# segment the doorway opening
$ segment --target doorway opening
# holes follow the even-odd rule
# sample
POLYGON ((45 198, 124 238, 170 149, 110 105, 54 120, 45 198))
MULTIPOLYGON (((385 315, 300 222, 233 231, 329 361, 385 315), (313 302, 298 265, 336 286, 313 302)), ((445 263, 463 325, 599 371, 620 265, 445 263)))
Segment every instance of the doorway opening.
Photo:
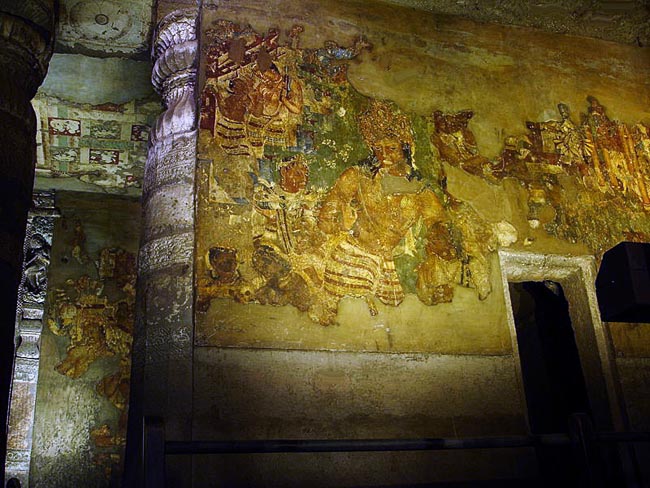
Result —
MULTIPOLYGON (((568 432, 568 417, 573 413, 583 412, 591 416, 596 431, 626 430, 620 393, 615 377, 614 361, 607 332, 600 319, 595 290, 596 264, 592 256, 570 257, 507 251, 500 251, 499 255, 514 357, 514 366, 518 372, 523 410, 531 433, 539 434, 568 432)), ((570 452, 562 454, 559 450, 537 450, 540 474, 549 482, 575 482, 575 468, 569 464, 573 458, 570 452), (552 479, 546 477, 553 472, 552 479)), ((614 453, 601 451, 606 473, 616 479, 618 468, 614 453)))
MULTIPOLYGON (((592 414, 569 311, 569 307, 561 285, 554 281, 509 283, 509 290, 516 331, 524 390, 528 409, 528 418, 531 434, 546 434, 566 432, 568 419, 571 414, 578 412, 592 414)), ((578 483, 580 474, 569 447, 541 448, 536 449, 540 473, 547 482, 562 483, 578 483)))
POLYGON ((552 281, 536 282, 509 283, 509 289, 515 322, 523 382, 528 408, 529 423, 532 434, 545 434, 567 431, 567 417, 576 412, 591 413, 584 376, 566 299, 561 284, 552 281))

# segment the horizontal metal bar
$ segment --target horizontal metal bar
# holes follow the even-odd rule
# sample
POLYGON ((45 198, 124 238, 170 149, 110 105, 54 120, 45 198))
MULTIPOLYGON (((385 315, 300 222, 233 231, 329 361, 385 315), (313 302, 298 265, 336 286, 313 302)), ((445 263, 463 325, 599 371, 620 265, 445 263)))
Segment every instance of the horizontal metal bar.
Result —
POLYGON ((650 442, 650 432, 602 432, 594 434, 596 435, 595 441, 602 442, 650 442))
POLYGON ((564 434, 550 434, 538 436, 518 436, 452 439, 441 438, 419 439, 390 439, 284 440, 210 441, 166 441, 165 453, 170 455, 181 454, 213 454, 236 453, 287 453, 310 452, 343 452, 366 451, 410 451, 433 450, 505 448, 528 447, 538 446, 570 445, 569 435, 564 434))

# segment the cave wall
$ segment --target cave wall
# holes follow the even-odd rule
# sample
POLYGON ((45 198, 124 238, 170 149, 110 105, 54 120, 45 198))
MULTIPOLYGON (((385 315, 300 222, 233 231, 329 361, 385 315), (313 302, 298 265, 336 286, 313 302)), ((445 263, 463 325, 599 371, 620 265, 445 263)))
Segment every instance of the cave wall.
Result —
MULTIPOLYGON (((255 2, 204 3, 201 22, 201 109, 197 187, 195 290, 194 435, 199 438, 431 436, 521 433, 526 430, 525 411, 506 313, 497 249, 569 256, 597 256, 621 240, 648 241, 650 130, 647 48, 486 24, 376 2, 255 2), (391 156, 385 140, 397 141, 397 151, 391 156)), ((643 395, 648 388, 641 359, 624 360, 623 343, 635 344, 635 358, 648 356, 646 325, 627 330, 612 324, 621 378, 634 426, 641 427, 643 395)), ((285 469, 304 481, 318 473, 375 463, 383 455, 397 463, 409 456, 369 454, 360 457, 333 455, 331 465, 290 470, 288 457, 277 467, 270 461, 241 470, 198 462, 195 474, 218 471, 228 479, 249 481, 257 476, 282 476, 285 469)), ((486 471, 477 470, 477 476, 525 477, 535 469, 505 459, 486 471)), ((455 477, 452 461, 435 473, 414 469, 412 482, 455 477)))

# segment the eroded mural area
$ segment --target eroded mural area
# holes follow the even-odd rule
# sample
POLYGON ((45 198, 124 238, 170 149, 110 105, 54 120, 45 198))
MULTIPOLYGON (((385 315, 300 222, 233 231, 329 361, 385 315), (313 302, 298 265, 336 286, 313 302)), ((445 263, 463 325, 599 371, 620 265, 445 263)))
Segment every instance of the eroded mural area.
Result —
POLYGON ((220 19, 206 29, 205 81, 201 97, 201 157, 197 276, 199 315, 225 300, 246 304, 290 306, 320 325, 336 324, 341 301, 350 297, 364 300, 366 316, 373 317, 386 308, 399 308, 409 295, 425 306, 451 302, 459 285, 476 289, 474 300, 484 299, 491 293, 490 256, 498 242, 492 224, 486 222, 468 205, 449 194, 445 189, 442 164, 433 158, 427 119, 402 112, 392 102, 367 98, 356 91, 347 80, 347 68, 360 52, 372 48, 361 38, 348 48, 329 41, 320 49, 300 49, 300 25, 285 33, 273 30, 263 34, 220 19), (286 43, 278 41, 283 33, 286 43))
MULTIPOLYGON (((119 248, 106 248, 101 250, 95 264, 97 268, 98 280, 85 275, 75 279, 68 279, 63 287, 54 290, 53 310, 48 320, 49 329, 55 334, 69 339, 65 357, 55 367, 57 372, 72 379, 77 379, 85 374, 91 364, 102 358, 114 357, 118 359, 118 366, 104 376, 95 386, 97 394, 106 398, 119 413, 119 417, 116 428, 107 424, 91 427, 90 437, 97 448, 125 447, 128 400, 134 315, 136 270, 134 254, 119 248)), ((78 221, 75 226, 76 236, 80 239, 74 242, 71 257, 86 265, 90 257, 83 247, 83 229, 78 221)), ((120 464, 120 453, 97 450, 96 459, 97 464, 103 465, 108 478, 114 464, 120 464)))
POLYGON ((632 126, 609 118, 603 105, 594 97, 588 95, 586 111, 580 114, 579 123, 564 102, 557 105, 558 118, 541 122, 526 121, 527 133, 506 136, 500 157, 491 160, 481 155, 468 122, 474 115, 471 109, 453 113, 433 112, 431 140, 441 160, 494 184, 500 184, 504 178, 514 178, 524 185, 528 194, 528 222, 531 228, 543 227, 549 234, 573 242, 582 242, 595 252, 603 252, 621 240, 647 240, 646 212, 650 209, 650 126, 641 122, 632 126))
POLYGON ((147 152, 147 143, 151 121, 159 111, 159 105, 154 102, 130 102, 123 104, 111 104, 95 105, 75 104, 40 94, 33 102, 39 123, 36 174, 41 177, 74 179, 86 186, 71 189, 90 189, 123 193, 130 190, 140 191, 147 152))
POLYGON ((39 388, 35 416, 33 459, 30 478, 36 486, 68 486, 72 485, 112 486, 121 476, 127 422, 135 300, 136 258, 140 213, 137 201, 116 197, 59 192, 56 200, 62 214, 54 230, 50 279, 46 301, 46 316, 42 339, 39 388))

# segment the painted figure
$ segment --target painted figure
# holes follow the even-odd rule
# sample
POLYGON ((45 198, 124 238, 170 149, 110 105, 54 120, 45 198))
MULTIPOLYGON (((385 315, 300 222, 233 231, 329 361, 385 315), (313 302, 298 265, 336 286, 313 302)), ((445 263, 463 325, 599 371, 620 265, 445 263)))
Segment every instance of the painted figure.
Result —
MULTIPOLYGON (((278 184, 261 181, 255 190, 253 201, 254 209, 251 221, 253 225, 253 242, 257 249, 266 247, 274 250, 275 254, 287 263, 291 272, 300 275, 303 282, 309 284, 310 289, 315 290, 322 285, 322 234, 317 226, 317 211, 319 192, 313 192, 307 188, 309 168, 303 156, 299 154, 294 157, 279 164, 278 168, 280 177, 278 184)), ((269 276, 253 263, 254 266, 267 281, 268 286, 269 276)))
POLYGON ((239 272, 237 268, 238 264, 237 259, 237 250, 230 248, 217 246, 210 248, 206 258, 206 262, 211 278, 220 285, 230 285, 234 284, 239 280, 240 276, 239 272))
POLYGON ((282 75, 277 65, 268 58, 261 56, 266 51, 261 51, 257 63, 257 69, 253 70, 254 74, 253 83, 247 117, 247 133, 255 158, 263 157, 264 144, 285 147, 296 145, 296 128, 300 121, 303 103, 302 83, 295 77, 290 75, 287 67, 282 75))
POLYGON ((264 217, 256 227, 253 238, 255 242, 271 243, 287 255, 304 253, 311 247, 318 246, 319 242, 312 242, 316 237, 313 232, 317 232, 315 211, 317 195, 307 189, 309 169, 303 156, 299 154, 287 161, 282 162, 278 168, 280 175, 279 184, 269 183, 262 180, 255 190, 253 201, 255 213, 254 220, 258 215, 264 217))
POLYGON ((555 141, 556 149, 560 156, 560 163, 576 170, 582 176, 588 174, 588 169, 587 162, 590 159, 593 148, 587 141, 583 133, 577 125, 571 120, 569 107, 564 102, 557 105, 562 120, 558 124, 558 133, 555 141))
POLYGON ((400 242, 420 219, 427 228, 443 219, 444 211, 435 194, 418 179, 412 163, 413 147, 413 135, 407 117, 396 113, 388 103, 374 101, 360 119, 360 129, 365 141, 372 150, 373 155, 367 164, 348 168, 339 177, 324 199, 319 216, 319 228, 328 235, 328 254, 325 262, 324 285, 325 296, 320 309, 312 308, 312 317, 325 326, 334 322, 340 299, 346 296, 365 298, 372 315, 377 313, 372 296, 388 305, 397 306, 404 300, 404 292, 395 267, 393 252, 400 242))
POLYGON ((282 305, 291 304, 303 312, 310 308, 312 301, 312 295, 305 279, 299 274, 293 271, 291 263, 280 255, 273 247, 266 245, 260 245, 255 250, 252 257, 252 264, 256 271, 265 279, 265 284, 255 291, 254 297, 259 303, 264 304, 282 305))
POLYGON ((430 229, 425 247, 427 258, 417 267, 417 275, 416 289, 419 300, 428 305, 452 302, 454 294, 454 285, 460 284, 463 264, 460 259, 458 246, 454 241, 448 223, 438 222, 430 229))
MULTIPOLYGON (((268 52, 260 48, 255 63, 240 67, 227 75, 231 78, 216 83, 213 81, 207 84, 204 92, 205 104, 209 104, 214 97, 218 108, 214 124, 214 134, 217 138, 221 147, 229 154, 237 156, 252 155, 259 159, 263 156, 265 144, 286 147, 296 145, 296 127, 300 123, 303 103, 302 83, 290 73, 290 67, 281 68, 268 52)), ((203 123, 206 127, 210 123, 206 119, 203 123)))
POLYGON ((468 127, 469 120, 474 116, 472 110, 465 110, 455 113, 444 113, 438 110, 432 114, 435 128, 431 136, 431 141, 438 150, 442 160, 459 167, 472 174, 482 175, 484 166, 488 164, 487 158, 481 156, 473 133, 468 127))

